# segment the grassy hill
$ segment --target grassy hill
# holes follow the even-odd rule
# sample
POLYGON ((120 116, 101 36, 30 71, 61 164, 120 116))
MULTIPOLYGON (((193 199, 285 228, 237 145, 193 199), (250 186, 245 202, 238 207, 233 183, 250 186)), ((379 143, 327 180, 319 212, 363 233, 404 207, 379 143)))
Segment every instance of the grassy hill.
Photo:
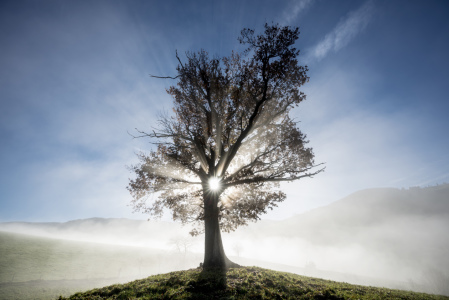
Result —
POLYGON ((449 297, 389 289, 360 286, 319 279, 254 267, 246 267, 235 269, 231 269, 225 274, 209 272, 202 272, 198 269, 187 270, 152 276, 125 284, 118 284, 73 295, 67 298, 60 297, 60 299, 80 300, 85 299, 449 299, 449 297))

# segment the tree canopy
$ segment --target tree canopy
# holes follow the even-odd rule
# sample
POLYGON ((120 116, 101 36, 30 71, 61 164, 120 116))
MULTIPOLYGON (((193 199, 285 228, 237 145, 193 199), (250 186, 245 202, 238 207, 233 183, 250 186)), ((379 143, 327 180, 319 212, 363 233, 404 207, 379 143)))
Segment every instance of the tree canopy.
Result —
POLYGON ((179 63, 176 77, 158 77, 174 79, 178 82, 167 90, 174 100, 173 113, 162 115, 158 121, 158 126, 149 131, 139 131, 138 137, 149 137, 157 148, 148 152, 139 154, 140 163, 131 167, 136 177, 130 180, 128 189, 133 197, 132 204, 135 210, 159 217, 166 208, 170 210, 174 220, 198 224, 191 234, 198 234, 204 230, 203 222, 207 214, 208 201, 218 208, 218 220, 222 230, 231 231, 248 222, 258 220, 262 214, 275 207, 287 197, 280 187, 280 183, 313 176, 325 170, 319 164, 315 164, 313 150, 307 146, 306 136, 298 128, 298 123, 289 116, 289 112, 307 97, 299 88, 308 81, 307 66, 300 66, 298 62, 299 51, 293 46, 299 35, 299 28, 265 24, 264 34, 256 35, 252 29, 243 29, 238 41, 247 47, 242 53, 233 52, 228 57, 211 58, 206 51, 187 52, 185 62, 176 54, 179 63))

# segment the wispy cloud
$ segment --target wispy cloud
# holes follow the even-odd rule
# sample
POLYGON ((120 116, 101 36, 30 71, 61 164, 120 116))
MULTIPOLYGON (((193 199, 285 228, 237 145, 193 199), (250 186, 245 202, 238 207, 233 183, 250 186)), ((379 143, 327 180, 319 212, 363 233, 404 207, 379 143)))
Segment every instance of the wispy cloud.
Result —
POLYGON ((349 13, 347 17, 338 23, 334 29, 323 38, 309 53, 310 58, 320 60, 326 56, 331 51, 337 52, 344 47, 361 32, 364 30, 370 21, 373 13, 373 5, 371 1, 367 1, 358 9, 349 13))
POLYGON ((288 25, 290 25, 298 15, 312 3, 312 0, 300 0, 298 1, 293 1, 292 0, 291 5, 288 6, 287 10, 285 10, 280 23, 288 25))

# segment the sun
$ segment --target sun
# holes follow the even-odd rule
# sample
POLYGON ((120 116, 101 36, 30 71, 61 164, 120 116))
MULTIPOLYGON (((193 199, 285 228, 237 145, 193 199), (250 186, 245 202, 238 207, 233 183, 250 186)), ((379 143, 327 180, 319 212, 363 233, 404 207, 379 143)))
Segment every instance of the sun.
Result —
POLYGON ((220 183, 220 179, 216 177, 213 177, 209 179, 209 186, 212 191, 216 191, 220 188, 221 184, 220 183))

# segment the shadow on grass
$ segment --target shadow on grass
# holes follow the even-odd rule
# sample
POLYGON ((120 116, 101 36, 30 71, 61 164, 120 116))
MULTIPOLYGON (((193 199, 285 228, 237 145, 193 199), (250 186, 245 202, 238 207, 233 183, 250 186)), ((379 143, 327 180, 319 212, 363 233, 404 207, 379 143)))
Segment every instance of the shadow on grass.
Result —
POLYGON ((225 299, 231 296, 227 287, 227 280, 226 271, 220 270, 204 270, 198 274, 195 280, 190 281, 186 290, 191 293, 191 299, 207 299, 216 298, 225 299))

